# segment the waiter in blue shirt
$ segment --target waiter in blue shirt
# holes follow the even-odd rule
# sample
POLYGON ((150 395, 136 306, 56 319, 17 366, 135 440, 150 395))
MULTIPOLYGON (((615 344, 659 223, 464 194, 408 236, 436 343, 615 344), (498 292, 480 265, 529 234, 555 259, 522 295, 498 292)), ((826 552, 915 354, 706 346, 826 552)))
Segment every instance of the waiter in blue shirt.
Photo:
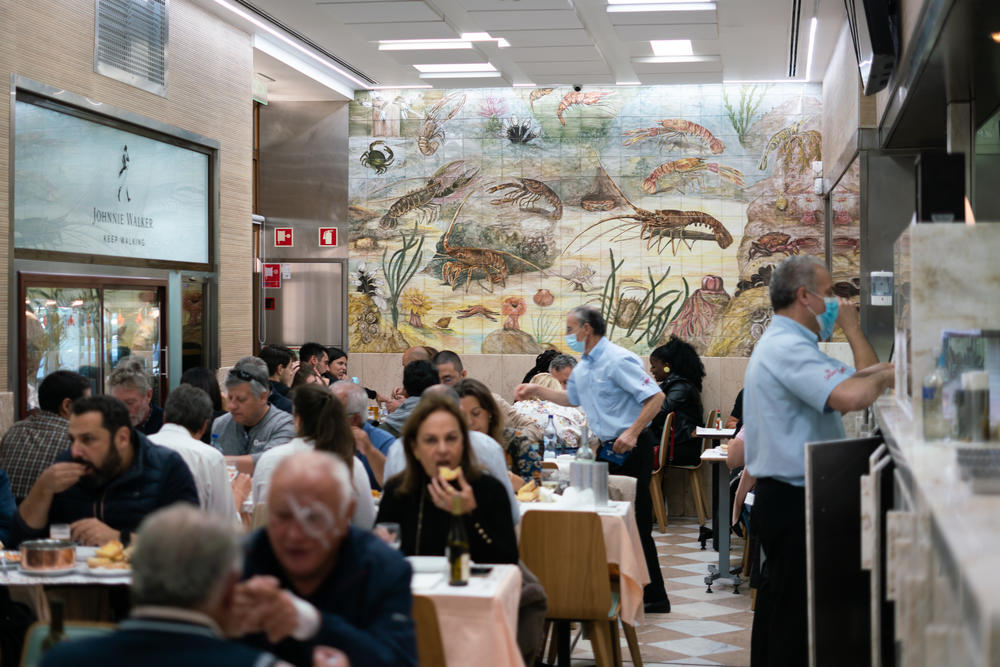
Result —
POLYGON ((609 473, 637 478, 635 516, 651 581, 644 589, 645 611, 651 613, 668 613, 670 608, 652 535, 652 502, 649 489, 655 439, 647 427, 660 408, 665 396, 646 371, 639 356, 605 339, 606 325, 600 312, 593 307, 583 306, 574 309, 567 316, 566 343, 574 351, 583 355, 581 361, 573 370, 569 378, 566 391, 556 390, 533 384, 520 384, 515 391, 515 400, 538 398, 566 406, 581 406, 585 412, 590 429, 601 441, 598 458, 609 461, 609 473))
POLYGON ((805 485, 804 444, 810 442, 845 438, 841 413, 869 407, 893 382, 893 366, 881 363, 861 330, 856 306, 835 296, 830 272, 815 257, 800 255, 785 259, 773 273, 768 287, 775 317, 756 345, 745 373, 744 406, 746 470, 757 479, 752 521, 756 526, 766 559, 762 585, 758 591, 751 641, 751 663, 752 667, 808 665, 808 651, 804 490, 805 485), (836 323, 841 326, 851 347, 857 371, 818 350, 818 340, 830 338, 836 323))

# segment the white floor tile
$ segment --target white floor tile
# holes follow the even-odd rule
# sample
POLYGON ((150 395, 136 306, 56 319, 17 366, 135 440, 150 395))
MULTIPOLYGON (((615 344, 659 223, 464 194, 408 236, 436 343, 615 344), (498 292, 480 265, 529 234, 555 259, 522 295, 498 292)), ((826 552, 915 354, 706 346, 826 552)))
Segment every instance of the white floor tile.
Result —
POLYGON ((699 665, 697 666, 706 665, 719 665, 723 664, 702 658, 692 657, 668 662, 667 665, 692 665, 690 666, 699 665))
POLYGON ((679 620, 673 621, 656 623, 657 626, 685 634, 699 637, 722 633, 739 631, 744 628, 727 623, 717 621, 705 620, 679 620))
POLYGON ((678 584, 682 584, 686 588, 695 586, 704 585, 704 579, 707 574, 707 568, 702 566, 703 573, 700 575, 694 575, 682 577, 669 578, 667 582, 675 582, 675 585, 671 588, 679 588, 678 584))
POLYGON ((667 650, 691 656, 704 656, 728 651, 739 650, 739 647, 703 637, 693 637, 653 643, 649 645, 667 650))
POLYGON ((672 565, 673 568, 697 574, 701 574, 703 575, 707 574, 707 566, 703 563, 695 563, 693 564, 672 565))
POLYGON ((736 613, 738 610, 728 606, 720 605, 709 602, 691 602, 693 603, 672 604, 672 612, 681 615, 699 619, 709 618, 715 616, 731 614, 736 613))
POLYGON ((717 562, 719 557, 717 552, 710 550, 704 551, 681 552, 673 555, 682 558, 704 562, 717 562))

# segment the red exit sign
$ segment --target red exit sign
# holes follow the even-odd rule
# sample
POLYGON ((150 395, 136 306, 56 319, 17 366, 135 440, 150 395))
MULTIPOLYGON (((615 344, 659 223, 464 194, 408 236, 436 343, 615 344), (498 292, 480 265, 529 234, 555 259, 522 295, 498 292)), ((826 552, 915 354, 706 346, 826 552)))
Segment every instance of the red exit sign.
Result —
POLYGON ((293 247, 293 228, 275 228, 274 233, 274 245, 277 247, 293 247))
POLYGON ((319 247, 334 247, 338 245, 338 232, 337 228, 329 227, 324 228, 322 226, 319 230, 319 247))

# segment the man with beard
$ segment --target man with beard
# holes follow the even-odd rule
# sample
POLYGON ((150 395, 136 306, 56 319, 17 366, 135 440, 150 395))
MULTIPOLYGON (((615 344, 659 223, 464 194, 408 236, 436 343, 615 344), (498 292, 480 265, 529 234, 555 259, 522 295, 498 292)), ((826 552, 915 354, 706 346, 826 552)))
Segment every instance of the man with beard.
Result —
POLYGON ((173 451, 153 444, 143 435, 132 428, 128 410, 122 402, 108 395, 81 398, 73 403, 68 427, 71 444, 39 477, 13 518, 12 541, 15 545, 23 540, 47 535, 49 524, 70 524, 72 539, 83 545, 101 545, 113 539, 127 544, 143 518, 157 509, 182 500, 198 507, 199 499, 193 477, 180 455, 173 451))

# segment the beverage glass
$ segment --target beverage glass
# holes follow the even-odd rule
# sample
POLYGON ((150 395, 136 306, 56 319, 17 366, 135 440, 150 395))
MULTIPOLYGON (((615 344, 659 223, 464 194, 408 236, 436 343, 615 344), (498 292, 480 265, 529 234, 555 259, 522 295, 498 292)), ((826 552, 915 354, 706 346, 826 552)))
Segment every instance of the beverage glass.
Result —
POLYGON ((399 550, 401 540, 400 533, 400 524, 393 522, 383 522, 376 524, 374 531, 381 537, 394 549, 399 550))
POLYGON ((50 533, 49 537, 52 539, 56 539, 69 541, 71 538, 71 530, 69 524, 50 524, 50 533))

